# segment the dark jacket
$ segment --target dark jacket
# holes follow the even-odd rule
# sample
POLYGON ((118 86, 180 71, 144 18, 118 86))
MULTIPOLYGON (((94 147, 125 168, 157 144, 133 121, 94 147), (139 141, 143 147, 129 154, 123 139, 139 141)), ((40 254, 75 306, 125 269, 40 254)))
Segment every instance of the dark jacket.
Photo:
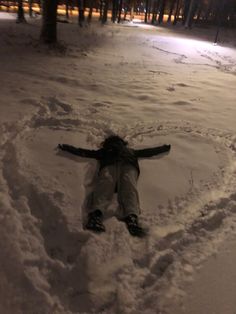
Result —
POLYGON ((122 148, 116 149, 115 148, 111 149, 107 149, 103 148, 96 150, 92 150, 80 148, 77 148, 73 146, 65 144, 61 144, 63 145, 59 145, 59 148, 81 157, 92 158, 98 160, 100 164, 100 170, 105 167, 116 163, 120 161, 131 164, 137 169, 138 173, 140 173, 140 170, 138 162, 138 158, 142 158, 155 156, 165 152, 169 151, 171 147, 170 145, 165 145, 157 147, 152 148, 140 149, 131 149, 124 145, 122 148))

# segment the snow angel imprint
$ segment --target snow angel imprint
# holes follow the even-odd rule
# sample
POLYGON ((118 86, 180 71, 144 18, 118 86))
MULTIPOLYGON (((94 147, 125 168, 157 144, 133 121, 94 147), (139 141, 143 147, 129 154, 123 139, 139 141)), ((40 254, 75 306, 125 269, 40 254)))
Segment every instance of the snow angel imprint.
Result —
POLYGON ((142 236, 145 234, 144 230, 139 223, 138 218, 140 212, 139 199, 137 187, 137 183, 140 172, 138 161, 139 158, 151 157, 165 152, 169 152, 171 147, 170 145, 165 145, 151 148, 141 149, 133 149, 129 147, 127 142, 116 134, 105 139, 101 144, 101 148, 97 150, 92 150, 80 148, 65 144, 59 144, 58 148, 81 157, 96 159, 100 164, 98 176, 98 179, 92 194, 92 208, 88 210, 88 219, 86 224, 86 228, 97 232, 104 232, 105 228, 103 221, 104 214, 106 211, 112 199, 113 195, 116 191, 119 205, 120 215, 125 223, 131 235, 136 236, 142 236))

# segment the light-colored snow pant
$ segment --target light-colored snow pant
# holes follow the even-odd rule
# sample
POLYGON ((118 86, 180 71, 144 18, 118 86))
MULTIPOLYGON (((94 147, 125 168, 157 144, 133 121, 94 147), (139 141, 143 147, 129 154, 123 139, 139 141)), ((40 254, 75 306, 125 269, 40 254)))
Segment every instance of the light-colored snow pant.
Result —
POLYGON ((118 216, 121 218, 125 217, 130 214, 138 215, 140 213, 139 198, 137 188, 138 172, 136 168, 130 164, 119 162, 115 163, 115 164, 105 167, 100 170, 92 197, 92 206, 93 210, 100 209, 104 214, 110 203, 117 187, 117 197, 119 205, 119 211, 118 216))

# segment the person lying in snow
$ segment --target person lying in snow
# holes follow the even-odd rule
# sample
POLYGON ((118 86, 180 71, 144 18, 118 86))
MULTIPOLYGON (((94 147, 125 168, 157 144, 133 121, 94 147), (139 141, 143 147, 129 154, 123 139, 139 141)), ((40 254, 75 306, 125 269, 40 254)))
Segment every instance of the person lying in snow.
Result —
POLYGON ((97 181, 92 196, 92 209, 88 214, 88 220, 86 226, 87 229, 99 232, 105 232, 105 227, 103 223, 103 216, 115 192, 117 192, 118 197, 118 201, 123 219, 131 235, 136 236, 140 236, 144 235, 144 229, 139 225, 138 216, 140 212, 138 191, 137 190, 137 182, 140 172, 138 161, 139 158, 151 157, 166 152, 170 151, 171 145, 165 145, 153 148, 139 149, 132 149, 128 147, 128 143, 116 134, 105 139, 101 144, 101 148, 97 150, 91 150, 80 148, 65 144, 59 144, 58 147, 60 149, 82 157, 95 159, 99 161, 100 167, 97 181))

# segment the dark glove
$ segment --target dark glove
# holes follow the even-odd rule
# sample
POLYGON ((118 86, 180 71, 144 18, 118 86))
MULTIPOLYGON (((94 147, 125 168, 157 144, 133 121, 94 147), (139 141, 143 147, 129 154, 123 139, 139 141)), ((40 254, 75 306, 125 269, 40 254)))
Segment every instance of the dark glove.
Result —
POLYGON ((163 145, 164 150, 166 151, 170 151, 171 147, 171 145, 163 145))
POLYGON ((58 144, 58 149, 60 149, 64 151, 67 151, 70 146, 71 145, 63 144, 58 144))

